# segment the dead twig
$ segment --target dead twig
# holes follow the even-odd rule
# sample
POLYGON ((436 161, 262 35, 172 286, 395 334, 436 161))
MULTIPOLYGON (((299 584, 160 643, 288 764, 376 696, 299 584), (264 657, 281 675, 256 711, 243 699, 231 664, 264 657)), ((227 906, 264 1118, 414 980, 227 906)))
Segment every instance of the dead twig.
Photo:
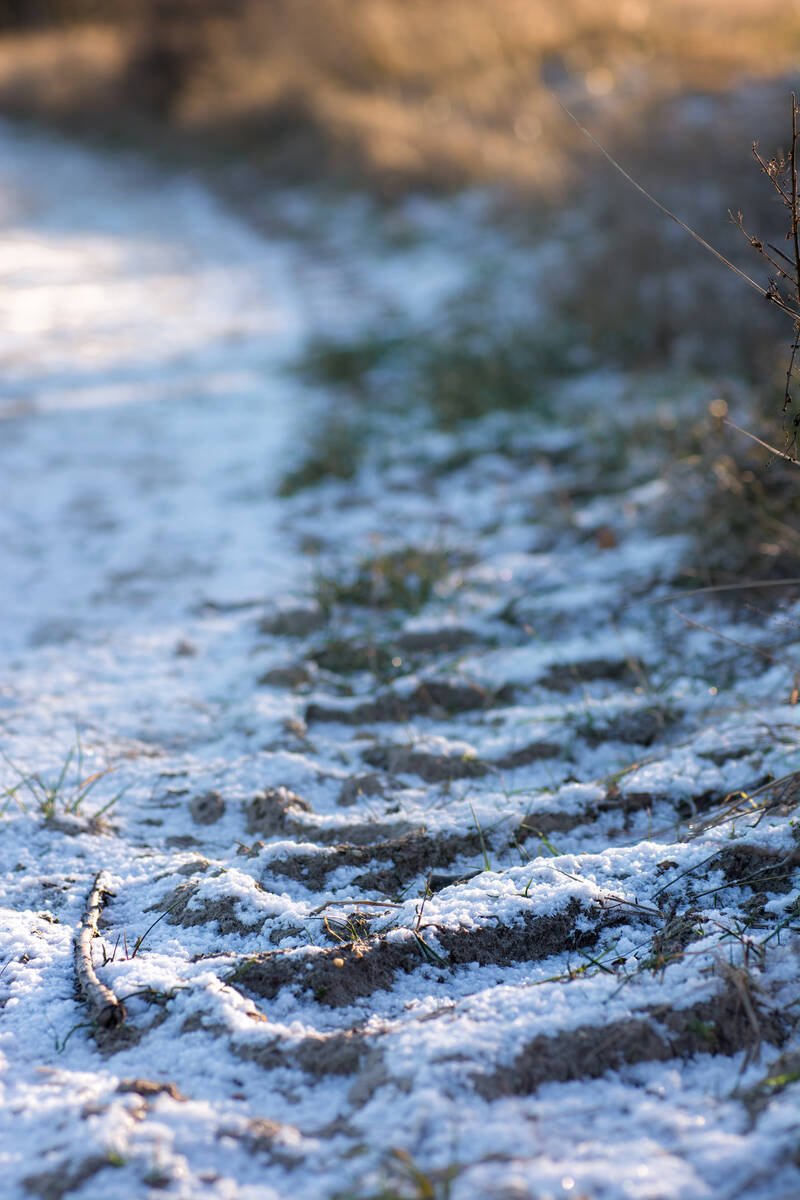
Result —
MULTIPOLYGON (((800 465, 797 459, 759 438, 755 435, 732 422, 725 419, 725 424, 739 433, 743 435, 778 457, 795 465, 800 465)), ((792 359, 789 370, 789 378, 793 369, 794 359, 799 345, 800 347, 800 326, 798 326, 798 332, 793 346, 792 355, 792 359)))
POLYGON ((79 988, 89 1010, 93 1027, 106 1031, 117 1029, 123 1024, 126 1016, 125 1007, 112 990, 99 980, 94 968, 92 952, 92 940, 98 936, 98 923, 105 896, 108 892, 108 878, 106 872, 100 871, 95 878, 74 943, 74 957, 76 976, 79 988))
POLYGON ((720 972, 727 982, 735 989, 753 1033, 753 1041, 747 1049, 742 1066, 742 1070, 751 1063, 759 1060, 762 1042, 762 1029, 756 1013, 756 1005, 750 989, 754 986, 751 975, 746 969, 732 965, 724 960, 719 960, 719 966, 720 972))
MULTIPOLYGON (((668 603, 693 597, 703 595, 748 590, 768 589, 800 585, 800 576, 787 579, 773 580, 760 580, 748 579, 733 583, 713 585, 690 589, 654 597, 641 597, 629 602, 622 607, 627 609, 643 605, 652 605, 668 603)), ((737 426, 732 426, 747 436, 751 436, 737 426)))
POLYGON ((794 770, 777 779, 771 780, 751 792, 735 791, 726 796, 722 803, 702 820, 690 823, 688 837, 692 839, 729 820, 735 820, 751 817, 755 818, 753 825, 757 824, 767 812, 779 809, 790 811, 797 806, 800 795, 800 771, 794 770))
POLYGON ((688 616, 674 607, 673 612, 690 627, 708 633, 721 640, 758 655, 775 664, 780 664, 781 660, 761 647, 738 640, 688 616))

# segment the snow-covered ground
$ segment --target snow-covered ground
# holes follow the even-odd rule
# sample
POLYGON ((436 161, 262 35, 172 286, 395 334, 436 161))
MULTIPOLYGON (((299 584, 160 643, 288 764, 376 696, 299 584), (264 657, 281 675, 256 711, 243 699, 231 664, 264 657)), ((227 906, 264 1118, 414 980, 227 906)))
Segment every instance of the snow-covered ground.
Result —
MULTIPOLYGON (((259 237, 193 182, 0 127, 0 463, 4 494, 0 517, 0 882, 3 916, 0 955, 0 1190, 4 1197, 234 1197, 671 1198, 799 1196, 797 1097, 798 836, 792 821, 800 762, 790 610, 743 630, 705 597, 666 603, 686 542, 661 530, 657 514, 678 501, 659 480, 566 503, 593 482, 585 435, 592 413, 663 401, 600 373, 562 386, 554 425, 491 418, 458 436, 402 427, 391 445, 370 453, 357 479, 279 499, 279 480, 296 462, 321 400, 286 368, 309 334, 363 325, 380 312, 431 313, 482 258, 505 252, 471 196, 452 208, 410 207, 416 238, 382 247, 365 206, 308 201, 276 196, 314 236, 275 244, 259 237), (407 549, 408 575, 435 569, 433 594, 416 613, 391 610, 380 587, 387 554, 407 549), (75 949, 96 881, 101 908, 90 970, 75 949), (375 594, 343 587, 369 555, 375 594), (319 606, 322 575, 341 588, 333 608, 319 606), (771 659, 740 649, 764 637, 771 659), (514 455, 493 448, 511 435, 514 455)), ((708 404, 702 385, 677 403, 708 404)))

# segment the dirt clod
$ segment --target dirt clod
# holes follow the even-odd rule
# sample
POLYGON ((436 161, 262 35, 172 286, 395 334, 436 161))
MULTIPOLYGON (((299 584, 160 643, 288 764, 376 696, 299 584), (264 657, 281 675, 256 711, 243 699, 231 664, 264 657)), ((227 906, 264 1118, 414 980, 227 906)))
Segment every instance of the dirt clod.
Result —
MULTIPOLYGON (((756 1036, 747 1008, 737 990, 731 986, 709 1000, 687 1009, 674 1010, 663 1006, 651 1006, 640 1015, 603 1025, 587 1026, 554 1035, 540 1035, 532 1040, 511 1065, 474 1078, 476 1090, 487 1100, 506 1095, 525 1095, 533 1092, 544 1083, 564 1082, 597 1077, 630 1064, 692 1057, 699 1053, 731 1055, 754 1044, 756 1036)), ((758 1015, 762 1038, 779 1046, 786 1036, 787 1022, 775 1013, 761 1011, 758 1015)))
POLYGON ((282 609, 275 613, 264 616, 259 624, 260 631, 269 635, 299 638, 303 638, 323 628, 327 622, 326 616, 322 609, 316 606, 297 606, 282 609))
POLYGON ((723 849, 709 864, 709 870, 721 870, 731 885, 745 886, 757 889, 763 889, 782 894, 790 890, 794 872, 800 861, 800 850, 782 854, 760 846, 737 842, 723 849))
POLYGON ((275 951, 245 959, 227 981, 265 999, 273 999, 286 985, 311 994, 317 1002, 333 1008, 348 1005, 379 990, 391 988, 398 974, 408 974, 432 959, 441 962, 444 969, 470 964, 503 966, 516 962, 534 962, 565 950, 577 950, 594 944, 601 932, 615 921, 603 915, 587 924, 578 901, 572 901, 564 910, 548 917, 522 913, 518 924, 499 924, 468 929, 423 926, 422 931, 399 930, 391 937, 377 936, 358 939, 304 956, 295 951, 275 951), (436 949, 426 940, 435 934, 436 949))
POLYGON ((374 772, 368 772, 355 775, 344 782, 337 802, 342 806, 349 806, 354 804, 362 797, 384 796, 387 782, 383 776, 374 772))
POLYGON ((258 685, 268 687, 296 689, 312 683, 313 673, 305 663, 290 663, 282 665, 274 666, 259 677, 258 685))
POLYGON ((315 722, 336 722, 353 725, 388 722, 403 723, 415 716, 427 716, 444 717, 464 712, 480 711, 513 701, 513 690, 507 686, 494 692, 470 683, 456 684, 440 681, 426 681, 408 695, 388 691, 377 695, 374 699, 351 706, 311 703, 306 710, 306 720, 308 724, 315 722))
POLYGON ((21 1182, 28 1192, 42 1200, 60 1200, 70 1193, 78 1190, 82 1185, 113 1164, 107 1156, 94 1154, 89 1156, 76 1165, 65 1163, 54 1169, 26 1176, 21 1182))
POLYGON ((174 1083, 151 1080, 147 1079, 134 1078, 121 1080, 116 1089, 120 1093, 134 1093, 147 1098, 165 1094, 175 1101, 185 1101, 186 1099, 174 1083))
POLYGON ((245 813, 247 821, 247 832, 270 836, 286 830, 289 814, 311 811, 310 806, 307 801, 285 787, 281 786, 276 788, 269 788, 253 797, 245 807, 245 813))
POLYGON ((194 798, 190 803, 190 811, 193 819, 197 824, 208 825, 213 824, 221 818, 225 811, 225 803, 223 797, 218 791, 212 790, 194 798))
POLYGON ((207 924, 216 923, 220 934, 234 933, 244 935, 259 931, 263 926, 265 918, 257 918, 252 924, 242 920, 238 915, 236 898, 232 896, 222 896, 194 905, 192 904, 199 892, 198 884, 191 882, 179 885, 165 896, 159 903, 146 911, 161 911, 167 914, 166 920, 170 924, 189 928, 207 924))
POLYGON ((453 834, 446 837, 415 833, 362 846, 344 843, 311 852, 303 851, 281 858, 268 860, 265 873, 281 875, 297 880, 313 890, 321 889, 330 874, 343 866, 364 868, 364 873, 352 879, 353 886, 393 895, 418 875, 426 874, 433 863, 445 865, 462 855, 476 855, 481 853, 481 838, 477 832, 468 834, 453 834), (380 868, 379 863, 391 864, 380 868))
POLYGON ((537 679, 538 686, 557 692, 567 692, 577 689, 583 684, 600 680, 604 681, 627 682, 636 681, 636 673, 628 660, 591 659, 578 662, 552 665, 537 679))
POLYGON ((544 741, 537 741, 506 754, 494 760, 494 766, 500 769, 515 769, 537 762, 559 757, 563 754, 563 747, 555 743, 544 741))
POLYGON ((428 783, 450 782, 457 779, 482 777, 489 771, 488 766, 473 755, 446 755, 436 754, 417 748, 389 744, 371 747, 363 752, 362 758, 370 765, 395 774, 409 774, 418 776, 428 783))

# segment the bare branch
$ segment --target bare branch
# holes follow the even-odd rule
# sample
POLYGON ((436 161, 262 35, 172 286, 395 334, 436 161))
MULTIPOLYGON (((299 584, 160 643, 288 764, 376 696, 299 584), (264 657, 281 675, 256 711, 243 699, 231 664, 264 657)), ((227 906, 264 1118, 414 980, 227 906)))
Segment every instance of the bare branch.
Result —
POLYGON ((791 259, 786 255, 777 247, 771 243, 767 243, 770 250, 771 250, 781 258, 791 267, 793 266, 791 259))
POLYGON ((787 453, 783 452, 732 422, 726 419, 725 424, 769 451, 773 454, 791 463, 796 466, 800 466, 796 458, 787 453))
POLYGON ((673 221, 707 251, 750 286, 783 311, 795 322, 800 320, 800 316, 787 306, 782 297, 758 283, 728 259, 693 229, 653 196, 650 192, 634 179, 563 103, 553 92, 554 98, 563 111, 623 178, 666 216, 673 221))
POLYGON ((791 213, 791 230, 793 241, 795 265, 795 282, 797 298, 800 304, 800 236, 798 214, 798 176, 796 156, 798 134, 797 121, 798 111, 795 93, 792 93, 792 137, 790 157, 791 175, 791 196, 792 200, 791 213))
POLYGON ((108 880, 105 872, 101 871, 97 875, 87 901, 85 912, 75 938, 74 949, 75 970, 80 991, 89 1009, 92 1023, 100 1029, 106 1031, 118 1028, 125 1020, 126 1012, 124 1006, 112 990, 104 985, 98 978, 93 964, 92 941, 98 934, 98 923, 108 880))
MULTIPOLYGON (((798 350, 800 346, 800 323, 796 328, 796 333, 792 344, 790 358, 787 370, 786 378, 783 413, 785 414, 792 401, 791 390, 791 381, 798 350)), ((797 435, 795 432, 795 442, 797 435)))
POLYGON ((759 153, 757 147, 757 143, 753 143, 753 153, 762 171, 774 186, 787 206, 791 206, 791 197, 781 185, 777 175, 777 170, 778 164, 774 162, 767 164, 759 153))

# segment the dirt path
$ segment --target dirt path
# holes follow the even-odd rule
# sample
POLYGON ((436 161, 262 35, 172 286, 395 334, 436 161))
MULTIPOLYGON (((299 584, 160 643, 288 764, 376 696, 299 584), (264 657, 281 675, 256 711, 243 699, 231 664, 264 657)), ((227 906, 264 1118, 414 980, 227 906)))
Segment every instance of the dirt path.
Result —
MULTIPOLYGON (((319 409, 285 365, 312 331, 364 322, 379 306, 424 311, 469 271, 465 247, 503 252, 465 203, 454 220, 425 209, 407 251, 364 238, 365 210, 308 208, 309 233, 326 254, 261 240, 191 182, 1 129, 0 470, 2 870, 0 1177, 4 1195, 222 1198, 311 1197, 792 1197, 800 1187, 796 1157, 797 735, 791 631, 769 618, 747 642, 770 644, 772 660, 720 641, 743 630, 704 600, 666 605, 687 541, 660 518, 673 499, 639 462, 604 480, 586 440, 591 420, 653 403, 637 383, 587 375, 560 390, 555 423, 490 418, 466 433, 441 434, 406 421, 353 478, 282 499, 276 493, 319 409)), ((708 403, 701 385, 685 402, 708 403)))

